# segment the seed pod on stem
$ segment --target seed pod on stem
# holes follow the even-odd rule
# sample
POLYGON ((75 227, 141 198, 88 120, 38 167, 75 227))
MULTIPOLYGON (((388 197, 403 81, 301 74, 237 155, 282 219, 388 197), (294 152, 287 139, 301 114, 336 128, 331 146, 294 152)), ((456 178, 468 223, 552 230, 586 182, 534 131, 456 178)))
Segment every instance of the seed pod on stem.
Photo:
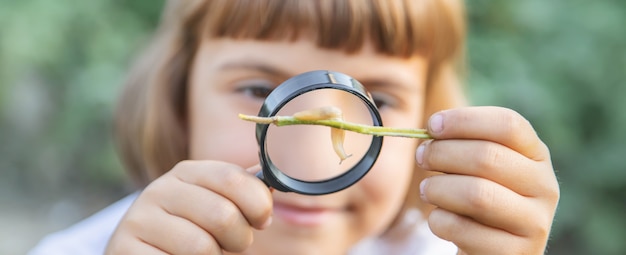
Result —
MULTIPOLYGON (((332 120, 343 121, 343 115, 342 111, 338 108, 333 106, 324 107, 308 110, 298 112, 293 114, 293 118, 300 120, 332 120)), ((343 144, 345 137, 345 132, 343 129, 333 128, 331 126, 331 141, 333 145, 333 149, 340 159, 340 164, 346 159, 353 155, 351 154, 347 154, 344 149, 343 144)))

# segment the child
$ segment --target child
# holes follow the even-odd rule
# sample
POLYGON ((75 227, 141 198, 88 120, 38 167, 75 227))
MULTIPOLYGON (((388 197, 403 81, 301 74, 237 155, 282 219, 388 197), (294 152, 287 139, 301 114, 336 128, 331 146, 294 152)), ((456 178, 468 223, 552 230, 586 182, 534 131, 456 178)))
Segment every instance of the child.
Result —
POLYGON ((225 0, 198 0, 194 1, 169 1, 155 40, 134 70, 122 96, 117 117, 117 132, 121 153, 130 173, 144 188, 77 225, 47 238, 32 253, 105 254, 463 254, 543 254, 559 196, 558 184, 551 166, 549 151, 526 120, 514 111, 495 107, 465 107, 458 78, 465 34, 462 3, 454 0, 355 0, 351 1, 225 0), (237 113, 256 114, 264 99, 272 89, 289 77, 312 70, 332 70, 348 74, 363 83, 378 104, 385 127, 427 127, 435 139, 422 142, 416 139, 386 138, 378 161, 364 178, 346 190, 323 196, 306 196, 293 193, 272 192, 253 175, 258 171, 258 149, 254 135, 254 124, 238 120, 237 113))

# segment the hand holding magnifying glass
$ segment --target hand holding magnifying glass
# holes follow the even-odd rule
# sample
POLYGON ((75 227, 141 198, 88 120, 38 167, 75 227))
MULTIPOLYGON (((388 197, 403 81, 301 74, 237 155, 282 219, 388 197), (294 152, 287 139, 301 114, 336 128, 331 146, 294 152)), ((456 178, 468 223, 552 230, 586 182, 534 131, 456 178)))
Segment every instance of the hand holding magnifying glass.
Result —
POLYGON ((397 136, 415 138, 431 138, 424 129, 404 129, 383 127, 381 117, 372 99, 359 82, 345 74, 329 71, 312 71, 290 78, 279 86, 266 98, 258 116, 239 115, 240 119, 256 122, 256 135, 259 146, 262 171, 256 175, 269 186, 281 191, 312 195, 321 195, 339 191, 352 185, 362 178, 373 166, 382 148, 382 136, 397 136), (328 160, 333 153, 340 158, 339 164, 335 161, 328 160), (294 161, 293 155, 306 155, 294 161), (320 143, 330 143, 322 146, 312 146, 320 143), (330 126, 330 140, 328 131, 330 126))

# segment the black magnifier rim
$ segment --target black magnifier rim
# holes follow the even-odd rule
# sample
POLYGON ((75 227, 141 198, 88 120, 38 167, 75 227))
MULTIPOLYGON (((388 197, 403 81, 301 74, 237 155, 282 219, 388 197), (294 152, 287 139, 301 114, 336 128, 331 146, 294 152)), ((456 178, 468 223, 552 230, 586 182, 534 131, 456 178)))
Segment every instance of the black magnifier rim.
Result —
MULTIPOLYGON (((259 154, 262 168, 262 172, 257 175, 268 185, 280 191, 297 193, 309 195, 322 195, 340 191, 352 185, 358 181, 369 171, 376 161, 382 147, 383 136, 373 136, 370 146, 363 158, 349 170, 338 176, 329 179, 318 181, 305 181, 290 177, 279 170, 272 162, 266 150, 266 135, 270 124, 256 124, 256 136, 260 150, 259 154)), ((375 126, 382 126, 382 120, 375 104, 366 91, 362 84, 348 75, 332 71, 321 70, 307 72, 293 77, 287 80, 271 92, 265 100, 257 116, 264 117, 271 117, 276 115, 280 109, 297 96, 319 89, 335 89, 348 92, 358 97, 367 107, 375 126)))

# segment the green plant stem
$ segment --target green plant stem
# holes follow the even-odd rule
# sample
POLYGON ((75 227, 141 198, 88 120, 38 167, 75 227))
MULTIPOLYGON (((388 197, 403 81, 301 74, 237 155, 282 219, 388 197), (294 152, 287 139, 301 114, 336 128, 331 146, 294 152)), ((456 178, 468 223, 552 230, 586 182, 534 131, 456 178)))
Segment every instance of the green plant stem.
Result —
POLYGON ((413 138, 428 139, 432 139, 432 138, 425 129, 395 128, 380 126, 374 126, 355 123, 335 119, 313 120, 304 120, 289 116, 260 117, 251 115, 239 114, 240 119, 261 124, 273 124, 277 126, 300 125, 317 125, 326 126, 369 135, 380 136, 389 136, 413 138))

